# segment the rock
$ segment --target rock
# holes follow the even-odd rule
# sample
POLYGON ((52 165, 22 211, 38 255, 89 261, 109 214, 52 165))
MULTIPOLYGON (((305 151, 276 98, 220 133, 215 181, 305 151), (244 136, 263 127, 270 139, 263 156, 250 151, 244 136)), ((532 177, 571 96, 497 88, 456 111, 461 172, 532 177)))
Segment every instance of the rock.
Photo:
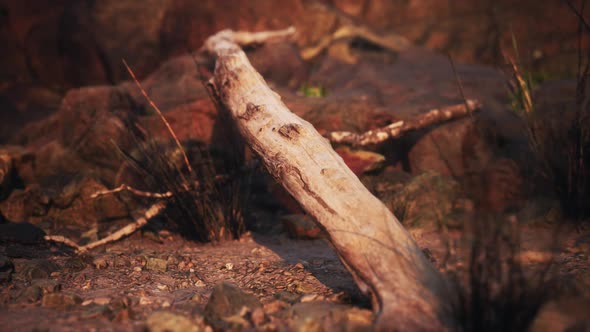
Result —
POLYGON ((357 331, 370 330, 372 324, 373 316, 371 311, 364 309, 360 309, 348 306, 329 303, 327 302, 307 302, 295 304, 290 310, 290 314, 293 319, 292 325, 295 331, 357 331))
POLYGON ((304 83, 308 73, 308 65, 300 58, 299 51, 292 43, 283 41, 275 42, 265 43, 260 46, 246 52, 249 60, 255 69, 268 81, 281 86, 293 88, 298 88, 304 83))
POLYGON ((167 267, 168 265, 167 260, 163 259, 151 257, 147 259, 145 268, 148 270, 156 271, 161 272, 165 272, 167 271, 167 267))
POLYGON ((244 307, 250 310, 262 307, 262 305, 258 299, 252 294, 245 293, 232 283, 224 282, 215 286, 208 302, 205 307, 205 318, 208 323, 218 328, 226 325, 223 320, 225 317, 237 316, 239 317, 241 312, 244 307))
POLYGON ((451 222, 450 218, 455 208, 455 202, 460 196, 460 187, 458 183, 451 178, 440 175, 434 172, 428 172, 415 176, 405 183, 401 189, 392 192, 387 186, 381 185, 381 191, 377 191, 377 195, 406 227, 438 227, 443 223, 447 223, 451 222))
POLYGON ((32 281, 32 286, 35 286, 40 288, 43 294, 55 293, 60 291, 62 286, 59 282, 55 280, 43 279, 37 279, 32 281))
POLYGON ((280 301, 281 302, 288 303, 292 304, 298 302, 301 297, 301 295, 286 291, 282 291, 274 294, 273 297, 280 301))
POLYGON ((287 231, 290 237, 300 239, 316 239, 325 237, 325 234, 318 224, 313 220, 310 216, 302 214, 293 214, 282 216, 280 219, 287 231))
POLYGON ((14 173, 13 160, 9 154, 3 153, 0 150, 0 200, 4 199, 10 192, 12 190, 14 173))
POLYGON ((97 257, 92 261, 92 265, 97 269, 104 269, 108 267, 109 265, 109 260, 105 257, 97 257))
POLYGON ((35 285, 31 285, 24 290, 23 291, 19 296, 19 299, 30 302, 35 302, 41 299, 43 295, 43 291, 42 290, 39 286, 35 285))
POLYGON ((81 315, 83 319, 96 319, 105 318, 111 321, 114 317, 114 312, 106 305, 102 305, 93 303, 93 304, 85 306, 82 315, 81 315))
POLYGON ((4 242, 5 243, 34 244, 40 243, 44 241, 45 232, 40 228, 34 225, 27 222, 16 223, 12 223, 8 223, 0 224, 0 243, 4 242))
POLYGON ((25 262, 19 272, 19 274, 23 275, 27 280, 42 279, 46 279, 50 277, 51 273, 55 272, 59 270, 59 266, 55 263, 49 260, 41 259, 33 259, 25 262))
POLYGON ((183 331, 194 332, 207 331, 206 327, 201 324, 198 324, 186 317, 175 313, 169 312, 161 311, 150 314, 146 321, 146 330, 152 332, 185 332, 183 331))
POLYGON ((375 171, 382 167, 384 165, 385 159, 383 155, 373 152, 365 150, 352 149, 348 147, 340 147, 335 150, 342 158, 346 164, 355 174, 360 175, 364 173, 375 171))
POLYGON ((42 307, 53 308, 69 308, 82 304, 82 299, 78 295, 71 293, 65 293, 59 292, 61 293, 49 293, 44 295, 41 303, 42 307))
POLYGON ((12 275, 15 269, 14 270, 14 265, 10 259, 8 257, 0 255, 0 284, 6 282, 10 282, 11 280, 12 275))
POLYGON ((581 253, 586 254, 584 255, 590 256, 590 234, 586 234, 586 235, 579 236, 579 237, 575 239, 573 246, 570 250, 574 252, 581 253))
POLYGON ((53 207, 48 214, 61 225, 78 225, 82 224, 87 227, 91 225, 97 227, 107 221, 119 220, 129 218, 129 208, 119 199, 117 195, 108 194, 97 197, 92 197, 96 193, 109 189, 97 179, 90 176, 85 176, 81 177, 76 177, 67 183, 54 200, 53 207))
POLYGON ((5 217, 9 220, 16 222, 28 221, 34 223, 40 221, 42 217, 46 216, 50 207, 51 202, 50 198, 44 190, 38 186, 30 186, 23 190, 20 189, 14 190, 6 200, 0 202, 0 209, 5 217))
POLYGON ((563 299, 549 302, 542 307, 535 318, 530 328, 531 332, 569 331, 587 331, 590 327, 590 299, 574 298, 572 299, 563 299))

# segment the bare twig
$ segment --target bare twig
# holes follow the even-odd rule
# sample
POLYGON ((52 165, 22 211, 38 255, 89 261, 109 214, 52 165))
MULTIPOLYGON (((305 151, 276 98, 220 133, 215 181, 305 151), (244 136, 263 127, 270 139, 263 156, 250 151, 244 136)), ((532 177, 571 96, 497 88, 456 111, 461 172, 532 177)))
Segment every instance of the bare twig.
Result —
MULTIPOLYGON (((220 39, 224 39, 231 42, 242 46, 254 44, 259 44, 273 40, 287 39, 294 35, 296 30, 292 25, 286 29, 273 31, 266 31, 253 33, 228 30, 224 30, 217 33, 215 36, 220 39)), ((212 41, 216 40, 208 39, 204 44, 200 51, 209 51, 213 49, 212 41)))
POLYGON ((374 144, 378 144, 390 139, 398 138, 407 132, 424 128, 432 125, 438 123, 467 115, 474 111, 478 110, 482 107, 479 101, 470 99, 464 103, 450 106, 439 109, 433 109, 413 119, 406 121, 398 121, 381 128, 370 130, 364 133, 360 134, 345 131, 333 132, 329 133, 327 137, 332 143, 337 143, 348 144, 356 146, 364 146, 374 144))
POLYGON ((99 191, 95 193, 90 196, 92 198, 96 198, 100 196, 106 195, 124 191, 128 191, 138 196, 153 198, 168 198, 173 196, 173 193, 169 191, 162 193, 158 193, 143 191, 132 187, 125 184, 123 184, 118 187, 110 190, 99 191))
POLYGON ((62 243, 75 249, 77 253, 82 253, 102 245, 116 241, 133 233, 142 227, 147 224, 147 222, 165 208, 167 204, 164 202, 157 202, 149 207, 142 216, 136 219, 135 222, 124 227, 102 239, 95 241, 83 246, 80 246, 73 241, 63 236, 55 235, 46 235, 44 240, 58 243, 62 243))
POLYGON ((63 236, 59 235, 48 235, 44 236, 45 241, 51 242, 60 243, 68 246, 74 248, 77 252, 81 248, 78 244, 71 240, 63 236))
POLYGON ((339 40, 357 38, 361 38, 392 52, 399 52, 406 49, 411 45, 410 41, 401 35, 393 34, 382 36, 374 32, 369 27, 361 26, 345 25, 336 30, 333 34, 322 38, 317 45, 305 48, 301 52, 301 57, 306 60, 312 59, 329 47, 335 42, 339 40))
POLYGON ((124 58, 122 61, 124 65, 143 95, 158 114, 167 128, 169 132, 173 138, 180 151, 182 152, 185 163, 189 172, 192 173, 192 168, 188 159, 187 155, 178 138, 165 117, 162 112, 143 88, 134 73, 128 65, 124 58))

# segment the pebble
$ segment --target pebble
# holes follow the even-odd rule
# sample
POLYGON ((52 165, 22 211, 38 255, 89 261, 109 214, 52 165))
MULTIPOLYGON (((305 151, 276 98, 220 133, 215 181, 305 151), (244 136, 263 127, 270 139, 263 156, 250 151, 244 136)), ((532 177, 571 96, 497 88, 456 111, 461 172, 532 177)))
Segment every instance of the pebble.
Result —
POLYGON ((11 280, 12 274, 14 271, 14 265, 10 259, 8 257, 0 255, 0 283, 4 282, 8 282, 11 280))
POLYGON ((105 257, 99 257, 94 259, 92 265, 97 269, 104 269, 108 267, 110 265, 105 257))
POLYGON ((42 290, 39 286, 33 285, 28 287, 20 294, 19 299, 22 300, 30 302, 35 302, 41 299, 43 295, 43 291, 42 290))
POLYGON ((149 270, 161 272, 166 272, 168 264, 167 260, 152 257, 147 259, 146 266, 145 266, 147 270, 149 270))
POLYGON ((239 287, 231 283, 224 282, 215 286, 207 304, 205 307, 205 316, 208 322, 212 324, 216 324, 218 329, 223 329, 227 326, 221 326, 221 320, 230 316, 239 315, 244 307, 252 310, 263 306, 260 302, 254 295, 243 292, 239 287))
POLYGON ((27 261, 22 268, 22 273, 28 281, 35 279, 46 279, 50 277, 53 272, 57 272, 59 266, 53 262, 48 260, 42 259, 32 259, 34 260, 27 261))
POLYGON ((198 325, 187 317, 177 314, 170 312, 162 311, 160 312, 156 312, 150 315, 146 321, 146 330, 150 332, 196 332, 207 331, 204 327, 198 325))
POLYGON ((44 295, 42 299, 42 304, 41 302, 42 307, 55 308, 59 308, 70 307, 78 305, 83 302, 81 298, 77 295, 72 293, 50 293, 44 295))

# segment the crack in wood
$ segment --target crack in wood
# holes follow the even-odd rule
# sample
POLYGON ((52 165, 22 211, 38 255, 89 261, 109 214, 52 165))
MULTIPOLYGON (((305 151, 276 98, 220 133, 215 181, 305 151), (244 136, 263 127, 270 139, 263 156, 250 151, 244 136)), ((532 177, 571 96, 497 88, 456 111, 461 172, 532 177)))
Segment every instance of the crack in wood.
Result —
POLYGON ((311 189, 301 173, 297 168, 293 167, 289 167, 288 166, 287 171, 292 170, 296 173, 300 180, 302 184, 304 190, 313 198, 325 209, 330 213, 334 215, 336 214, 336 211, 329 206, 322 198, 321 196, 311 189))

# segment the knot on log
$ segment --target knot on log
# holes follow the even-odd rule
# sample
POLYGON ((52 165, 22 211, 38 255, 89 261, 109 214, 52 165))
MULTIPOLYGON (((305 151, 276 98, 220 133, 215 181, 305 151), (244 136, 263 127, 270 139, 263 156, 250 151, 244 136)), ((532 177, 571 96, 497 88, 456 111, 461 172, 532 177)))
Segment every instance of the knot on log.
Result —
POLYGON ((286 124, 280 127, 278 131, 281 135, 289 140, 294 140, 298 138, 300 133, 301 133, 301 127, 299 124, 293 123, 289 123, 291 124, 286 124))

